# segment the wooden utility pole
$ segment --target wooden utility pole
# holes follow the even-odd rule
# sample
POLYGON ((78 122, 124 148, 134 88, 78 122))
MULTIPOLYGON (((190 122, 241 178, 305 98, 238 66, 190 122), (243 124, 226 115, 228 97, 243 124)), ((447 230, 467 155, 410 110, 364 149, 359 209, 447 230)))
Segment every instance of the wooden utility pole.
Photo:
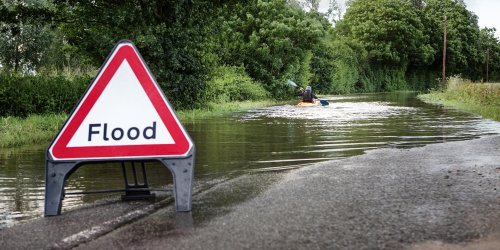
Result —
POLYGON ((441 89, 444 90, 446 83, 446 48, 447 40, 446 42, 447 34, 447 18, 445 14, 444 19, 444 24, 443 47, 443 52, 442 71, 442 78, 441 89))
POLYGON ((489 81, 489 47, 486 52, 486 83, 490 82, 489 81))

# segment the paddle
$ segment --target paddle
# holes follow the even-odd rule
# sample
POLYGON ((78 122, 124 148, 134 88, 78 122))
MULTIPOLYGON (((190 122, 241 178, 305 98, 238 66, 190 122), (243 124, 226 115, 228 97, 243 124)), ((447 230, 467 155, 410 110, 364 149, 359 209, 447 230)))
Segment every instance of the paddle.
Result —
POLYGON ((287 84, 288 84, 293 87, 298 88, 299 88, 299 87, 296 83, 289 79, 287 80, 287 84))

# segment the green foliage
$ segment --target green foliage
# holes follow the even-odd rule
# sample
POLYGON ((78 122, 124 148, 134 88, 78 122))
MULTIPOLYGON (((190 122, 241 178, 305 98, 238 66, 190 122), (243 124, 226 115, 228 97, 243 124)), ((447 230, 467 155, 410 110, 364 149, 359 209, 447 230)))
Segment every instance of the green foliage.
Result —
POLYGON ((438 78, 441 72, 435 72, 431 70, 424 68, 410 68, 406 73, 406 79, 407 85, 408 90, 421 91, 426 91, 430 89, 434 89, 438 88, 440 83, 438 78))
POLYGON ((377 66, 375 65, 362 72, 360 83, 357 87, 359 91, 364 92, 376 92, 389 91, 406 90, 407 88, 405 76, 405 69, 395 67, 381 66, 377 66))
POLYGON ((47 114, 45 115, 30 115, 26 118, 12 117, 11 116, 5 117, 0 117, 0 147, 8 147, 44 143, 48 143, 59 130, 67 119, 67 114, 47 114))
POLYGON ((10 26, 2 25, 2 28, 6 29, 6 32, 0 33, 0 64, 7 70, 29 72, 37 68, 45 57, 47 49, 53 39, 53 35, 50 29, 46 26, 35 24, 26 24, 28 25, 14 26, 10 26))
POLYGON ((319 84, 316 82, 312 82, 314 74, 312 71, 312 63, 313 53, 310 51, 305 51, 304 56, 300 63, 298 71, 292 76, 290 77, 292 78, 298 82, 304 84, 305 86, 310 85, 314 86, 316 90, 318 90, 317 85, 319 84))
POLYGON ((310 66, 312 73, 311 85, 315 92, 320 93, 334 93, 335 89, 333 85, 334 81, 335 64, 334 49, 326 43, 328 41, 324 41, 314 46, 313 51, 313 56, 311 59, 310 66))
POLYGON ((197 1, 158 0, 154 1, 106 1, 102 0, 92 1, 80 0, 72 1, 54 0, 57 7, 57 13, 64 21, 60 23, 62 32, 66 35, 68 43, 76 48, 78 52, 89 58, 93 65, 100 65, 115 43, 122 39, 130 39, 135 43, 172 104, 177 108, 192 108, 202 105, 210 68, 213 67, 213 58, 210 45, 212 21, 216 16, 212 15, 218 3, 197 1))
POLYGON ((227 102, 265 99, 269 97, 269 93, 263 88, 261 84, 253 80, 247 75, 242 67, 221 66, 213 72, 214 75, 208 83, 206 99, 209 102, 222 103, 227 102))
POLYGON ((492 84, 485 84, 473 83, 457 78, 451 78, 448 83, 448 87, 444 92, 438 91, 434 91, 428 94, 419 96, 419 98, 427 102, 443 104, 457 107, 469 111, 480 114, 485 117, 494 119, 500 121, 500 83, 492 84))
POLYGON ((384 91, 392 91, 408 89, 419 89, 428 84, 423 82, 415 83, 420 77, 415 77, 416 70, 410 70, 410 79, 406 77, 408 69, 424 68, 433 61, 435 49, 428 44, 429 37, 424 33, 424 26, 421 20, 420 2, 414 2, 402 0, 358 0, 352 2, 350 7, 346 13, 344 19, 339 22, 336 29, 337 35, 334 44, 337 52, 335 92, 344 93, 355 91, 367 92, 384 91), (408 84, 408 80, 413 81, 408 84))
POLYGON ((335 58, 333 62, 334 66, 333 93, 344 94, 351 93, 357 91, 362 91, 367 92, 367 88, 360 88, 362 73, 369 67, 367 57, 367 52, 361 44, 355 40, 352 40, 340 37, 332 42, 334 56, 335 58))
POLYGON ((311 69, 313 73, 312 86, 316 91, 321 93, 344 94, 351 93, 356 91, 356 85, 360 76, 360 72, 366 64, 366 51, 355 41, 346 39, 342 37, 326 39, 313 47, 313 52, 314 56, 311 63, 311 69))
POLYGON ((425 30, 430 34, 430 44, 436 51, 432 68, 438 72, 441 68, 443 50, 443 38, 444 16, 447 15, 447 50, 446 67, 447 75, 455 75, 460 74, 473 80, 477 80, 481 78, 480 74, 483 60, 483 53, 479 53, 479 42, 480 44, 479 30, 477 22, 477 17, 471 12, 467 10, 464 2, 453 0, 428 0, 423 10, 423 18, 425 26, 425 30))
POLYGON ((351 6, 346 13, 343 20, 338 23, 339 33, 352 39, 359 41, 368 52, 369 60, 374 63, 380 63, 405 67, 410 63, 417 64, 427 64, 430 60, 435 51, 427 43, 428 38, 424 34, 424 29, 416 8, 415 9, 410 1, 400 0, 358 0, 353 2, 351 6))
POLYGON ((50 10, 51 4, 43 0, 36 0, 17 2, 19 1, 9 1, 1 0, 0 5, 0 67, 7 71, 26 72, 33 72, 49 58, 48 52, 52 47, 53 42, 56 37, 56 33, 48 22, 52 17, 50 10))
POLYGON ((495 29, 484 28, 480 30, 480 41, 479 54, 483 55, 484 52, 484 64, 481 70, 482 81, 496 82, 500 82, 500 41, 495 36, 495 29))
POLYGON ((285 83, 287 79, 299 79, 305 82, 309 77, 305 75, 307 67, 303 64, 310 58, 310 50, 324 34, 323 24, 315 17, 309 16, 301 9, 287 4, 285 0, 268 1, 264 0, 254 0, 247 3, 242 3, 225 7, 221 13, 220 23, 219 38, 221 45, 218 49, 220 57, 222 63, 228 65, 243 65, 250 76, 263 84, 265 88, 278 98, 288 97, 289 90, 285 83))
POLYGON ((443 40, 442 32, 444 15, 448 15, 448 42, 447 71, 449 75, 457 75, 479 81, 500 79, 500 44, 492 29, 479 30, 476 16, 466 9, 464 2, 460 0, 350 0, 343 20, 335 21, 335 28, 327 21, 342 12, 336 1, 330 1, 330 11, 324 14, 318 12, 318 1, 292 0, 219 0, 215 1, 167 0, 136 1, 41 0, 13 1, 0 0, 0 92, 0 115, 23 115, 48 112, 67 112, 68 102, 75 102, 88 82, 87 72, 91 72, 101 65, 116 42, 122 39, 130 39, 135 43, 170 101, 176 108, 185 110, 205 107, 207 102, 216 102, 266 98, 286 99, 292 95, 285 81, 291 79, 302 85, 312 85, 315 91, 324 94, 342 94, 356 92, 392 91, 405 89, 422 90, 435 88, 441 67, 443 40))
POLYGON ((465 81, 459 78, 451 78, 448 83, 448 87, 444 93, 444 98, 449 99, 453 99, 461 102, 472 103, 480 105, 500 106, 500 84, 477 84, 465 81))
MULTIPOLYGON (((446 14, 448 18, 447 29, 447 74, 451 75, 460 74, 465 77, 475 80, 485 79, 485 51, 489 50, 492 61, 489 61, 493 79, 497 76, 497 67, 500 63, 497 50, 499 42, 486 30, 480 33, 477 23, 477 17, 467 9, 462 1, 450 0, 427 0, 424 5, 421 1, 389 0, 357 0, 351 2, 344 19, 338 23, 336 31, 338 35, 335 39, 339 40, 344 37, 349 40, 359 42, 368 54, 368 65, 360 64, 347 64, 345 57, 338 58, 342 63, 337 68, 339 72, 360 73, 356 85, 358 91, 390 91, 405 88, 417 90, 422 90, 436 87, 437 72, 441 71, 443 47, 443 19, 446 14)), ((348 77, 349 73, 340 73, 348 77)))
POLYGON ((82 76, 69 80, 61 76, 50 76, 46 75, 30 76, 24 76, 17 74, 13 74, 1 73, 0 78, 0 117, 5 116, 19 116, 24 117, 31 114, 62 113, 69 113, 80 97, 91 80, 90 77, 86 77, 82 76))

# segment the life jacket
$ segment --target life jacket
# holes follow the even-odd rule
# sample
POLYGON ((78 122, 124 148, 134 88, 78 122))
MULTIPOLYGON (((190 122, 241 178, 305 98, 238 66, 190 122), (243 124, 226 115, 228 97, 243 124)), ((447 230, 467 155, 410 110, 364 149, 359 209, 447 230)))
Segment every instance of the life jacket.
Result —
POLYGON ((306 89, 303 94, 302 99, 303 102, 311 102, 312 104, 313 100, 313 94, 311 89, 306 89))

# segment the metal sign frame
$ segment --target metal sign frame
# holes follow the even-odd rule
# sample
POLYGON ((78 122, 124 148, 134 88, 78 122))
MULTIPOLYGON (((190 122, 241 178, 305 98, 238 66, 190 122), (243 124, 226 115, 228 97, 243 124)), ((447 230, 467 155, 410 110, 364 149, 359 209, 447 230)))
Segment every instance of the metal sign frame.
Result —
MULTIPOLYGON (((47 155, 45 174, 45 216, 53 216, 61 214, 62 202, 64 195, 64 191, 65 183, 71 174, 75 172, 79 167, 86 163, 99 163, 120 162, 119 160, 101 161, 92 161, 88 160, 82 161, 56 161, 52 160, 50 155, 47 155)), ((169 169, 173 177, 175 206, 177 212, 191 211, 192 207, 192 185, 194 178, 195 149, 193 148, 186 158, 160 158, 154 159, 148 158, 135 160, 142 161, 150 161, 155 160, 160 162, 169 169)))
MULTIPOLYGON (((99 71, 97 75, 89 85, 77 104, 73 109, 69 117, 47 150, 45 172, 45 216, 53 216, 61 214, 62 202, 65 194, 64 187, 69 176, 85 163, 99 163, 133 161, 158 161, 168 168, 172 174, 174 186, 174 195, 176 211, 191 211, 192 205, 192 184, 194 176, 195 150, 195 146, 185 129, 178 119, 175 113, 144 60, 133 43, 128 40, 122 40, 117 43, 99 71), (181 131, 184 137, 189 143, 189 149, 187 153, 167 155, 151 155, 139 153, 134 153, 130 156, 127 155, 94 157, 71 159, 73 158, 63 159, 54 157, 52 150, 54 146, 73 118, 79 111, 80 106, 99 79, 99 78, 107 69, 108 62, 113 59, 114 53, 123 45, 132 47, 145 70, 155 87, 154 94, 161 97, 166 104, 169 114, 181 131)), ((141 150, 141 152, 147 152, 148 145, 141 145, 147 150, 141 150)))

